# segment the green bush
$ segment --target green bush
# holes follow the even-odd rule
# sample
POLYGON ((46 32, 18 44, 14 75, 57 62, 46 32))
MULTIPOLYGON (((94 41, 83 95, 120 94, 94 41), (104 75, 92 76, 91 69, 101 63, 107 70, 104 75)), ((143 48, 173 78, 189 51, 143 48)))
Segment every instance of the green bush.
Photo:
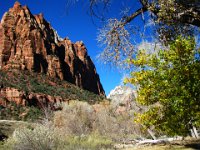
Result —
POLYGON ((93 134, 85 136, 66 136, 62 131, 48 123, 44 125, 37 125, 34 129, 22 128, 17 129, 14 133, 13 136, 8 139, 3 146, 5 148, 9 150, 9 149, 20 150, 26 150, 24 149, 31 150, 82 150, 90 150, 107 149, 112 147, 112 141, 109 139, 101 136, 97 134, 93 134))

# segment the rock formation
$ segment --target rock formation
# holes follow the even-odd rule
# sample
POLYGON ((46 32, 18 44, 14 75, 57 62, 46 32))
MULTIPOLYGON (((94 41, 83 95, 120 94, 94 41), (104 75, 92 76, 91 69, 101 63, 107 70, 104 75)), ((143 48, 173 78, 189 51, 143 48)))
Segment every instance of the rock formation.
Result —
POLYGON ((9 9, 9 11, 4 14, 0 24, 0 68, 5 70, 12 69, 27 70, 36 72, 40 73, 44 73, 53 78, 57 77, 59 79, 68 81, 84 89, 95 93, 100 95, 104 95, 104 91, 94 65, 91 59, 87 54, 87 50, 83 42, 79 42, 73 43, 67 38, 63 39, 59 38, 59 37, 55 31, 51 26, 44 18, 42 14, 36 15, 32 15, 30 11, 27 6, 21 6, 19 2, 16 2, 13 7, 9 9))
POLYGON ((128 110, 134 110, 134 112, 139 112, 143 110, 144 106, 139 105, 135 100, 137 96, 137 95, 136 91, 131 88, 132 87, 124 86, 116 86, 109 94, 107 97, 107 98, 111 99, 111 105, 117 109, 116 111, 118 112, 122 112, 128 110))
POLYGON ((69 101, 64 99, 59 96, 52 96, 40 93, 31 93, 27 94, 24 92, 17 89, 8 87, 9 88, 6 88, 0 89, 0 97, 4 97, 2 98, 4 99, 0 98, 0 106, 2 106, 6 107, 8 103, 13 102, 17 104, 17 105, 28 106, 35 106, 41 108, 48 106, 51 106, 51 109, 59 109, 56 106, 62 102, 64 102, 69 101))

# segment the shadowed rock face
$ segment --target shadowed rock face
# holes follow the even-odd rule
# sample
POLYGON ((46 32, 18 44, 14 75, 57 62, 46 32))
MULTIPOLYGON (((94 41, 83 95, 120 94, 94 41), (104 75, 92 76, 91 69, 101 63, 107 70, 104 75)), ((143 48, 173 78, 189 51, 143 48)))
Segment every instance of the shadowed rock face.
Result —
POLYGON ((27 70, 36 72, 40 73, 44 73, 53 78, 57 77, 59 79, 68 81, 82 88, 90 91, 100 95, 105 95, 104 91, 94 65, 87 53, 87 50, 83 42, 79 42, 73 43, 67 38, 63 39, 59 38, 59 37, 55 31, 51 26, 44 18, 42 14, 36 15, 32 15, 30 11, 27 6, 21 6, 17 1, 11 9, 5 13, 1 21, 0 26, 0 69, 12 69, 27 70))

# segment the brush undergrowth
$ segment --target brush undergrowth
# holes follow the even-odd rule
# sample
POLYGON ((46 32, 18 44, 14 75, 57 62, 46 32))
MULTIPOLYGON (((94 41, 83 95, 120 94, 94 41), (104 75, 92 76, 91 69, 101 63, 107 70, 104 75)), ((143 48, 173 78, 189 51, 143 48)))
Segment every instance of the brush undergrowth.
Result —
POLYGON ((53 118, 46 119, 42 122, 38 123, 34 129, 25 127, 16 129, 12 136, 7 139, 1 147, 5 149, 19 150, 23 149, 34 150, 93 150, 114 149, 113 143, 120 143, 126 140, 134 137, 138 137, 142 134, 139 127, 133 123, 133 114, 129 112, 122 114, 116 114, 112 108, 112 107, 102 105, 104 104, 99 105, 98 110, 97 110, 95 105, 91 105, 86 102, 74 101, 69 104, 63 105, 63 110, 54 112, 53 118))
POLYGON ((102 96, 100 96, 86 90, 84 90, 66 81, 62 81, 59 79, 47 77, 45 74, 31 73, 27 71, 19 71, 15 70, 11 71, 4 71, 0 70, 0 84, 1 88, 8 87, 12 87, 18 89, 27 93, 33 92, 34 93, 42 93, 53 96, 60 96, 65 99, 72 100, 77 100, 86 101, 90 103, 94 103, 100 101, 101 101, 105 98, 102 96))
POLYGON ((50 124, 47 124, 43 125, 39 124, 33 129, 23 128, 19 128, 14 132, 13 136, 6 140, 2 146, 1 145, 2 150, 3 148, 9 150, 20 150, 24 149, 33 150, 81 150, 94 150, 111 149, 112 147, 112 140, 106 137, 100 136, 100 135, 96 133, 92 133, 88 135, 73 136, 64 134, 60 129, 55 127, 50 124))

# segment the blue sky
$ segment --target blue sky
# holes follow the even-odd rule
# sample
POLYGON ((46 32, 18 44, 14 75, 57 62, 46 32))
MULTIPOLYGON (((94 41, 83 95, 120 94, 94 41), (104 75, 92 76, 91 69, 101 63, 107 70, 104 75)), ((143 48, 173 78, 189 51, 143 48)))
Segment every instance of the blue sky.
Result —
MULTIPOLYGON (((96 25, 92 22, 91 18, 88 14, 88 6, 84 2, 80 2, 68 9, 67 4, 67 0, 18 0, 23 5, 27 5, 32 13, 35 14, 43 13, 46 20, 50 22, 54 29, 56 29, 60 37, 69 37, 70 40, 74 42, 82 40, 85 44, 88 50, 88 53, 91 57, 95 65, 100 78, 102 84, 107 95, 115 86, 120 85, 123 74, 116 69, 114 69, 109 66, 99 62, 96 57, 102 50, 102 48, 98 46, 96 39, 97 34, 100 23, 99 21, 95 21, 96 25)), ((8 9, 12 7, 16 0, 0 0, 0 16, 2 16, 8 9)), ((115 17, 119 14, 115 10, 121 6, 120 0, 119 3, 114 3, 116 4, 112 7, 113 11, 109 15, 115 17)))

